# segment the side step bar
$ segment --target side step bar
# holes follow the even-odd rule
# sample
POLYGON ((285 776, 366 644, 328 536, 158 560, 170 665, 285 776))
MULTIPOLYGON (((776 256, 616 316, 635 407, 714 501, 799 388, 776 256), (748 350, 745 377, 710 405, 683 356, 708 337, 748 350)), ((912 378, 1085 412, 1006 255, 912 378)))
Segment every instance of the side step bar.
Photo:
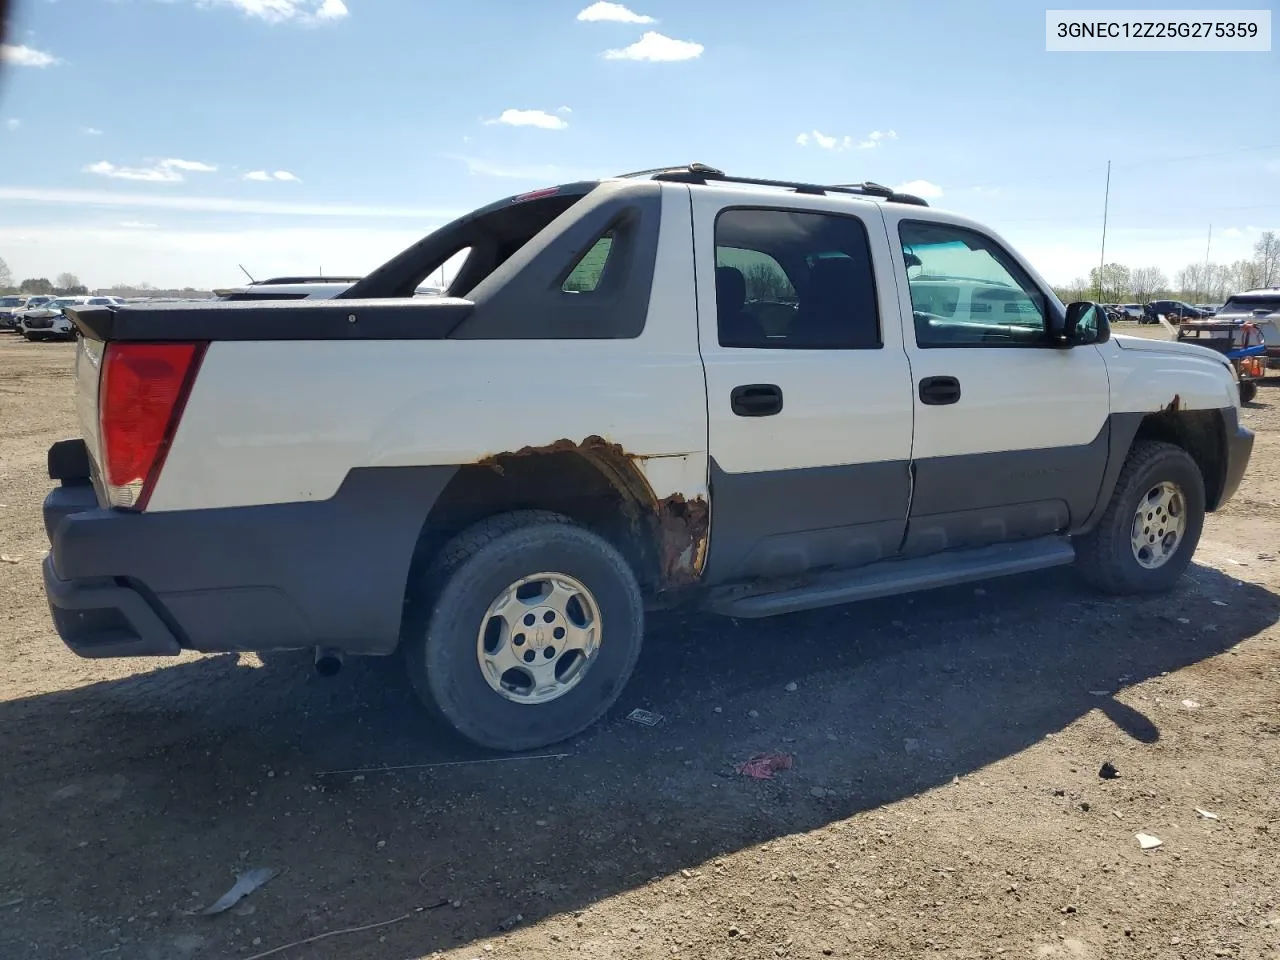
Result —
POLYGON ((1053 536, 1015 543, 941 553, 919 558, 882 561, 852 570, 830 571, 815 575, 802 585, 764 593, 759 586, 727 586, 711 591, 703 606, 710 611, 737 618, 752 619, 949 586, 1070 564, 1075 560, 1074 548, 1068 538, 1053 536))

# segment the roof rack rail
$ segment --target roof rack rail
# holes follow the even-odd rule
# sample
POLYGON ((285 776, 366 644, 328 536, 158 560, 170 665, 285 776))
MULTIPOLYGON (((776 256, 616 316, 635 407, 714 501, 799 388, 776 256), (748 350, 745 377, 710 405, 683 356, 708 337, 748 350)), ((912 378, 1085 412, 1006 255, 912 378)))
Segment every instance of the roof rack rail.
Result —
POLYGON ((693 163, 686 165, 653 169, 620 175, 621 178, 649 177, 660 181, 704 184, 708 181, 790 189, 798 193, 812 195, 843 194, 874 197, 892 202, 923 206, 929 206, 925 200, 915 195, 898 192, 889 187, 868 181, 862 183, 829 185, 735 176, 729 175, 718 169, 702 163, 693 163))
POLYGON ((340 282, 353 283, 363 278, 356 276, 284 276, 255 281, 249 285, 273 285, 300 284, 324 282, 340 282))

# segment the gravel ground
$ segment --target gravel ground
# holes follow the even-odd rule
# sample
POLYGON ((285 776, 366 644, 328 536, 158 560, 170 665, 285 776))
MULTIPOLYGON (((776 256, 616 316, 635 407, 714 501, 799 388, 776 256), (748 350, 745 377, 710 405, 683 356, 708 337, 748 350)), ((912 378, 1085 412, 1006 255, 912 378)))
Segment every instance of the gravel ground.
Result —
POLYGON ((484 762, 425 722, 394 660, 354 663, 332 681, 313 677, 308 657, 203 656, 111 662, 77 660, 53 635, 39 580, 45 449, 52 440, 78 434, 71 412, 70 344, 30 344, 0 333, 0 553, 19 562, 0 562, 0 642, 8 655, 0 690, 0 958, 245 958, 330 932, 390 921, 271 954, 298 958, 677 957, 1280 957, 1280 413, 1280 382, 1268 383, 1243 418, 1258 434, 1252 466, 1235 501, 1208 521, 1196 564, 1174 594, 1135 602, 1097 597, 1066 570, 750 623, 671 613, 652 619, 639 673, 611 718, 551 756, 484 762), (193 916, 254 866, 280 871, 269 883, 220 916, 193 916), (735 764, 763 751, 786 752, 795 763, 763 783, 735 774, 735 764), (663 715, 652 729, 625 720, 635 706, 663 715), (1159 836, 1163 846, 1143 851, 1135 834, 1159 836))

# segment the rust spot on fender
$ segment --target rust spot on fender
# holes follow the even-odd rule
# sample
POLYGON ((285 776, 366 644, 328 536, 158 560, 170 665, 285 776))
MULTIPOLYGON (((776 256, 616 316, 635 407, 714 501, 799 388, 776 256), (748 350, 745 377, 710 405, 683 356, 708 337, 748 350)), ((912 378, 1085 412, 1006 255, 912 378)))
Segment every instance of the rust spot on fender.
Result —
POLYGON ((674 494, 658 502, 657 511, 660 557, 660 571, 664 582, 671 587, 685 586, 696 582, 703 567, 708 543, 709 511, 707 501, 701 497, 686 499, 682 494, 674 494))
POLYGON ((654 457, 629 453, 619 444, 593 434, 579 442, 563 438, 552 443, 489 455, 475 462, 504 474, 503 460, 558 453, 575 453, 589 460, 622 496, 628 522, 635 534, 648 537, 656 546, 658 572, 663 589, 674 589, 696 584, 704 565, 708 546, 709 508, 705 497, 690 499, 679 493, 658 499, 638 465, 654 457))

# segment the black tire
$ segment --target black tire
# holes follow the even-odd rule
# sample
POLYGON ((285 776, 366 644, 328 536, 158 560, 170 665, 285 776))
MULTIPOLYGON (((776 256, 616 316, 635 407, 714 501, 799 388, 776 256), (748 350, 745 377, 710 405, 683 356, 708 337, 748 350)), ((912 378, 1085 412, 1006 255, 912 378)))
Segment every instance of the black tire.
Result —
POLYGON ((638 583, 626 559, 609 542, 558 514, 542 511, 520 511, 495 516, 464 531, 446 545, 435 562, 410 589, 410 614, 402 647, 412 685, 429 709, 462 737, 482 747, 506 753, 541 748, 571 738, 596 723, 616 701, 631 674, 641 651, 645 612, 638 583), (477 643, 485 613, 496 597, 517 580, 541 572, 561 572, 579 580, 595 597, 603 629, 599 649, 581 680, 557 699, 539 704, 515 703, 492 689, 477 660, 477 643))
POLYGON ((1242 404, 1247 404, 1252 402, 1256 397, 1258 390, 1257 383, 1253 381, 1241 381, 1239 385, 1240 400, 1242 404))
POLYGON ((1077 566, 1083 578, 1093 586, 1105 592, 1118 595, 1159 592, 1171 589, 1187 568, 1197 547, 1202 532, 1205 510, 1204 482, 1198 466, 1187 452, 1176 445, 1155 441, 1138 441, 1131 449, 1122 468, 1110 501, 1100 521, 1089 533, 1075 539, 1077 566), (1160 567, 1149 569, 1138 563, 1131 546, 1131 529, 1140 501, 1154 485, 1166 481, 1175 484, 1182 492, 1185 503, 1186 528, 1182 540, 1171 557, 1160 567))

